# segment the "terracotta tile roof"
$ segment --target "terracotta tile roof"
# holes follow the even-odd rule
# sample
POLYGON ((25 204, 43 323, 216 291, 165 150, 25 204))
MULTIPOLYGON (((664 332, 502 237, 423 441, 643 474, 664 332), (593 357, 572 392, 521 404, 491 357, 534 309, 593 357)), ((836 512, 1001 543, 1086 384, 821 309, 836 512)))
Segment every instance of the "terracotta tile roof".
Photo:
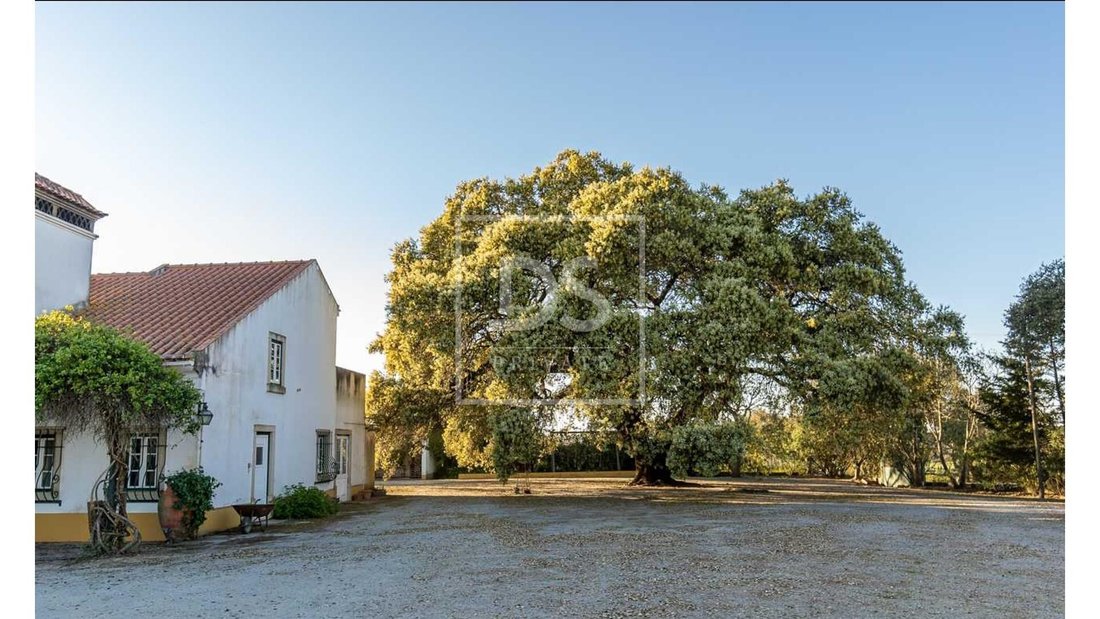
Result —
POLYGON ((193 351, 203 350, 308 267, 314 260, 299 261, 165 265, 148 272, 97 274, 91 276, 89 305, 84 314, 87 318, 131 332, 164 359, 187 359, 193 351))
POLYGON ((83 196, 35 172, 35 188, 68 203, 82 208, 99 217, 104 217, 108 214, 94 208, 83 196))

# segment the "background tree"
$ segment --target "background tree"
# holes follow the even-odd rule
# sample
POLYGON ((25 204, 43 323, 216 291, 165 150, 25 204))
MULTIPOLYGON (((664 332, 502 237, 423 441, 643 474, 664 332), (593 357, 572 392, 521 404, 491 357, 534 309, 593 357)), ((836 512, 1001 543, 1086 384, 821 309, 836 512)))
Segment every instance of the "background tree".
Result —
POLYGON ((746 445, 745 466, 749 472, 760 474, 779 472, 790 474, 806 473, 802 444, 804 431, 798 416, 789 411, 779 408, 754 410, 747 418, 753 429, 746 445))
MULTIPOLYGON (((966 411, 958 409, 958 390, 965 370, 972 366, 971 343, 965 334, 962 317, 944 306, 923 312, 913 320, 907 349, 910 353, 908 365, 899 372, 906 384, 906 397, 901 458, 911 484, 921 486, 925 485, 927 464, 934 457, 938 460, 953 487, 959 487, 959 475, 954 472, 953 443, 947 439, 954 437, 954 418, 966 411)), ((957 451, 961 461, 964 453, 957 451)))
POLYGON ((89 322, 68 312, 55 311, 38 316, 35 321, 35 393, 36 421, 60 425, 78 432, 87 432, 106 446, 109 464, 104 481, 104 503, 92 518, 92 545, 101 552, 121 552, 135 548, 140 542, 140 532, 127 517, 125 486, 128 474, 128 448, 131 433, 152 428, 176 428, 195 433, 199 427, 196 410, 201 398, 200 392, 181 374, 163 365, 162 360, 144 345, 111 328, 89 322))
POLYGON ((1009 355, 992 357, 992 373, 982 386, 980 395, 982 407, 978 415, 988 431, 978 447, 979 454, 985 462, 987 476, 994 479, 1027 480, 1038 490, 1046 473, 1036 469, 1036 440, 1040 446, 1047 442, 1050 424, 1042 423, 1033 426, 1033 419, 1026 368, 1023 362, 1009 355))
POLYGON ((393 376, 374 371, 369 378, 366 399, 367 422, 378 429, 378 443, 377 466, 389 477, 406 464, 408 458, 420 450, 424 440, 429 440, 434 433, 442 429, 439 412, 446 407, 448 394, 440 390, 427 387, 413 388, 407 383, 393 376))
POLYGON ((976 368, 973 360, 967 356, 959 366, 936 365, 932 379, 934 392, 927 413, 927 424, 932 437, 935 457, 952 487, 961 488, 968 485, 973 445, 979 429, 979 393, 974 383, 976 368))
POLYGON ((992 358, 996 370, 983 389, 982 400, 985 410, 982 419, 990 431, 984 446, 985 455, 996 464, 1003 464, 1010 470, 1019 468, 1021 411, 1026 411, 1030 441, 1030 453, 1038 495, 1044 498, 1048 480, 1060 481, 1063 473, 1065 408, 1064 375, 1065 319, 1064 313, 1065 265, 1061 259, 1045 264, 1025 279, 1015 300, 1005 312, 1004 319, 1007 334, 1003 343, 1005 355, 992 358))
POLYGON ((1048 388, 1041 391, 1039 398, 1052 401, 1053 406, 1057 407, 1061 422, 1065 422, 1064 366, 1065 344, 1065 267, 1064 260, 1059 259, 1042 265, 1036 272, 1029 275, 1021 285, 1017 298, 1005 313, 1004 323, 1009 332, 1004 344, 1009 353, 1019 358, 1027 360, 1037 375, 1046 375, 1048 388))

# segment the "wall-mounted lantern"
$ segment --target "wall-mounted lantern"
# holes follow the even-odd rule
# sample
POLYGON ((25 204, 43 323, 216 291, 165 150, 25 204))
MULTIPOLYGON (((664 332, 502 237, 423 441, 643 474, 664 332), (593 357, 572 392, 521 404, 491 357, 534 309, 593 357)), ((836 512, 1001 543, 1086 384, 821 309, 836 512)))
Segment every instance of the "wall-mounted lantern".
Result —
POLYGON ((208 426, 212 422, 213 414, 205 401, 204 401, 199 404, 197 412, 197 416, 201 422, 201 425, 208 426))

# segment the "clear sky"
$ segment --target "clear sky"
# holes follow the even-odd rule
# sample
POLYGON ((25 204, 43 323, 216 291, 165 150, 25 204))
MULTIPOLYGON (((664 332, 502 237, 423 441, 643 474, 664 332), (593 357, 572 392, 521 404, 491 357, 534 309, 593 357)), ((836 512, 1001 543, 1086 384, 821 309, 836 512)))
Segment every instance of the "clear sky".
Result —
POLYGON ((981 345, 992 348, 1003 334, 999 318, 1025 275, 1064 253, 1064 9, 1056 3, 582 5, 128 4, 38 4, 36 8, 36 168, 111 214, 97 226, 94 271, 148 270, 162 263, 318 258, 341 306, 337 363, 363 372, 381 366, 365 347, 383 325, 389 248, 440 214, 445 198, 463 178, 516 176, 552 159, 561 149, 597 150, 615 160, 674 167, 692 181, 722 185, 732 192, 786 177, 801 195, 840 186, 903 252, 909 276, 933 302, 947 304, 966 315, 970 334, 981 345))

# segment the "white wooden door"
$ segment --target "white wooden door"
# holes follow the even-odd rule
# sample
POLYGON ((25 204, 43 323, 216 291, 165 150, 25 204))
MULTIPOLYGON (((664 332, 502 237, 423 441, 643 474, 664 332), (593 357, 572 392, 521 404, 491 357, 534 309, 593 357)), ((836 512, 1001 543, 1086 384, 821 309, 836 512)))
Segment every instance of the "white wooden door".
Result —
POLYGON ((252 500, 265 504, 271 501, 268 493, 270 468, 270 433, 256 433, 255 436, 252 457, 253 480, 252 489, 252 500))
POLYGON ((337 499, 342 502, 349 500, 350 496, 349 479, 349 453, 350 437, 345 434, 337 434, 336 439, 336 478, 335 483, 336 487, 337 499))

